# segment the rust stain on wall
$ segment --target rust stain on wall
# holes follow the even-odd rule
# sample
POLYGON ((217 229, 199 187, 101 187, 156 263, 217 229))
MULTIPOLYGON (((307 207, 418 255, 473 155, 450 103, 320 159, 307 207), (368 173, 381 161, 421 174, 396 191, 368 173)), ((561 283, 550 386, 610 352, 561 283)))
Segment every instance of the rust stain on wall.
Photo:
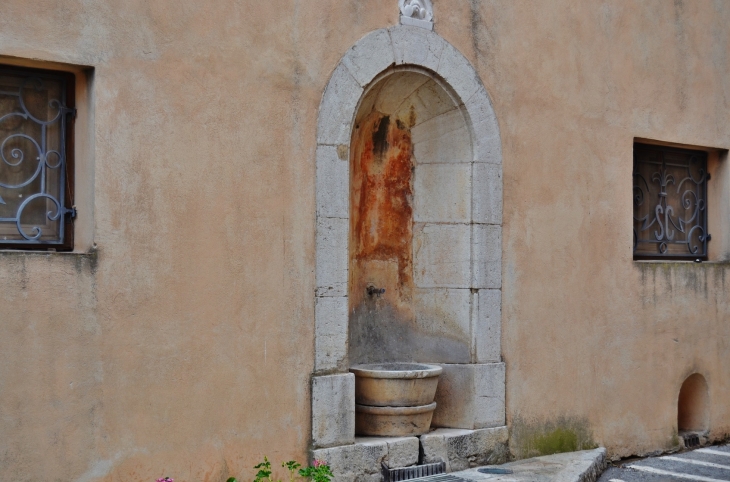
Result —
POLYGON ((374 111, 363 119, 355 133, 352 165, 351 216, 351 244, 350 259, 352 296, 351 301, 354 306, 361 301, 369 284, 385 289, 389 300, 398 304, 407 303, 411 300, 413 281, 412 254, 413 185, 412 181, 414 164, 410 127, 400 120, 374 111))

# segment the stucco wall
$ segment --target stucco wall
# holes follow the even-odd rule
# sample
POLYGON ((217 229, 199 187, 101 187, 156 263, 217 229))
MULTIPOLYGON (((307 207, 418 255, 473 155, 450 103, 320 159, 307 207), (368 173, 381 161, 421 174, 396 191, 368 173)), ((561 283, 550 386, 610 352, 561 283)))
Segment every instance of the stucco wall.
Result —
MULTIPOLYGON (((613 456, 643 453, 675 445, 677 398, 683 380, 695 370, 706 376, 710 388, 712 433, 718 437, 730 433, 730 306, 725 279, 729 265, 680 263, 654 264, 632 262, 631 201, 632 140, 639 137, 717 148, 730 148, 728 62, 730 39, 726 26, 730 16, 726 2, 591 2, 489 4, 477 9, 477 35, 471 44, 457 45, 472 54, 494 101, 502 135, 504 180, 503 289, 503 355, 507 365, 507 409, 513 452, 523 456, 539 445, 550 447, 550 436, 583 439, 607 446, 613 456)), ((715 224, 709 231, 719 233, 724 228, 715 224)))
MULTIPOLYGON (((266 454, 275 461, 305 456, 310 437, 309 378, 313 368, 314 160, 317 108, 329 76, 346 49, 369 31, 397 23, 396 1, 86 1, 35 2, 7 0, 0 5, 0 55, 93 66, 91 143, 93 179, 81 180, 94 196, 78 216, 95 221, 78 249, 92 254, 2 254, 0 267, 0 480, 147 480, 167 474, 179 480, 220 480, 229 475, 252 477, 250 467, 266 454)), ((718 264, 644 264, 631 261, 631 161, 634 136, 718 148, 729 148, 730 5, 723 1, 495 2, 439 0, 435 2, 435 31, 472 60, 492 98, 502 134, 504 181, 503 285, 503 355, 507 365, 507 412, 515 454, 521 455, 530 435, 560 426, 607 446, 614 456, 660 449, 672 443, 678 391, 685 377, 698 369, 710 384, 711 428, 716 436, 730 432, 730 306, 724 282, 729 266, 718 264)))

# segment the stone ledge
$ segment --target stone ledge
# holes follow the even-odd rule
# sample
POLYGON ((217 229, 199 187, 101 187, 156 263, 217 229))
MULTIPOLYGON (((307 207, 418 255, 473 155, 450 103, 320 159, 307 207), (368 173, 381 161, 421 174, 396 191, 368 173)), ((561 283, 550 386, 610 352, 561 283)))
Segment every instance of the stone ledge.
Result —
POLYGON ((419 439, 415 437, 355 437, 355 444, 314 450, 312 454, 313 458, 326 461, 330 466, 335 476, 333 482, 381 482, 383 478, 380 463, 384 463, 390 468, 407 467, 418 463, 419 451, 419 439))
POLYGON ((419 437, 423 453, 422 464, 445 461, 447 472, 458 471, 481 465, 501 464, 505 462, 508 454, 508 429, 505 425, 501 427, 473 430, 459 429, 438 429, 419 437))
POLYGON ((454 475, 469 481, 480 482, 488 480, 492 482, 595 482, 600 476, 606 466, 606 448, 600 448, 591 450, 563 453, 521 460, 505 464, 499 468, 511 469, 513 473, 506 475, 490 475, 479 473, 476 469, 472 469, 460 472, 454 475))

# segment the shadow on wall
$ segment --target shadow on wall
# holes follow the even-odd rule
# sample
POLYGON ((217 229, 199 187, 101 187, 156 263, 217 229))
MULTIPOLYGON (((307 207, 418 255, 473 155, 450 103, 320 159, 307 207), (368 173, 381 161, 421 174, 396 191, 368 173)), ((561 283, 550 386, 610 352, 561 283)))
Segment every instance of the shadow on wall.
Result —
POLYGON ((510 431, 510 450, 514 459, 521 459, 559 453, 593 449, 598 447, 593 438, 593 434, 587 419, 574 417, 560 417, 554 420, 544 422, 530 421, 517 417, 513 422, 510 431))
MULTIPOLYGON (((363 302, 352 310, 350 326, 350 361, 352 365, 367 363, 396 362, 419 362, 423 363, 440 362, 463 362, 470 359, 469 346, 460 338, 436 333, 430 333, 418 326, 414 320, 404 319, 400 310, 382 298, 374 298, 363 302)), ((439 320, 445 325, 450 322, 446 316, 439 320)))
POLYGON ((680 389, 678 399, 678 428, 679 432, 706 432, 709 428, 710 411, 709 402, 709 392, 708 385, 704 377, 698 373, 694 373, 685 380, 680 389))

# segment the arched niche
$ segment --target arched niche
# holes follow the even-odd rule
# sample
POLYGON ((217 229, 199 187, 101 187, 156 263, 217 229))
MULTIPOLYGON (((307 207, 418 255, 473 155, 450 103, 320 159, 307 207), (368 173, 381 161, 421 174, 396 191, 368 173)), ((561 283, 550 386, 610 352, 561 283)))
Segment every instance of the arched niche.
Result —
POLYGON ((336 67, 324 91, 318 114, 316 161, 315 318, 315 356, 312 383, 312 441, 315 448, 350 444, 354 439, 354 377, 348 372, 350 356, 349 310, 351 293, 364 291, 350 275, 351 211, 351 163, 354 155, 352 139, 357 138, 359 126, 372 111, 371 104, 399 119, 412 137, 415 168, 451 164, 440 169, 449 176, 430 175, 436 182, 426 189, 431 193, 419 199, 419 179, 413 179, 413 203, 425 202, 422 210, 415 203, 411 246, 418 242, 420 253, 412 255, 414 290, 430 290, 424 301, 453 311, 431 319, 457 319, 460 326, 434 326, 424 334, 433 340, 446 334, 455 346, 435 345, 435 349, 409 354, 409 358, 445 363, 443 384, 455 399, 437 398, 439 408, 433 418, 442 426, 469 428, 504 426, 504 365, 501 361, 501 235, 502 213, 501 145, 498 125, 489 97, 471 63, 455 48, 433 31, 402 25, 371 32, 351 47, 336 67), (438 118, 449 126, 468 138, 455 149, 447 148, 450 138, 427 150, 442 161, 429 163, 416 142, 420 123, 438 118), (438 189, 450 189, 442 181, 460 171, 469 180, 453 191, 461 195, 459 202, 438 204, 438 189), (423 110, 410 95, 427 85, 436 89, 434 95, 445 103, 443 113, 430 104, 423 110), (413 99, 414 120, 396 105, 384 106, 390 98, 394 103, 413 99))
POLYGON ((396 361, 407 362, 471 363, 472 243, 472 139, 464 106, 454 91, 432 71, 414 66, 403 66, 389 69, 377 76, 365 90, 356 113, 350 145, 350 207, 348 295, 349 301, 349 364, 396 361))
POLYGON ((678 397, 678 428, 679 432, 706 432, 709 428, 710 412, 709 399, 709 390, 708 385, 704 377, 698 373, 694 373, 685 379, 680 389, 678 397))

